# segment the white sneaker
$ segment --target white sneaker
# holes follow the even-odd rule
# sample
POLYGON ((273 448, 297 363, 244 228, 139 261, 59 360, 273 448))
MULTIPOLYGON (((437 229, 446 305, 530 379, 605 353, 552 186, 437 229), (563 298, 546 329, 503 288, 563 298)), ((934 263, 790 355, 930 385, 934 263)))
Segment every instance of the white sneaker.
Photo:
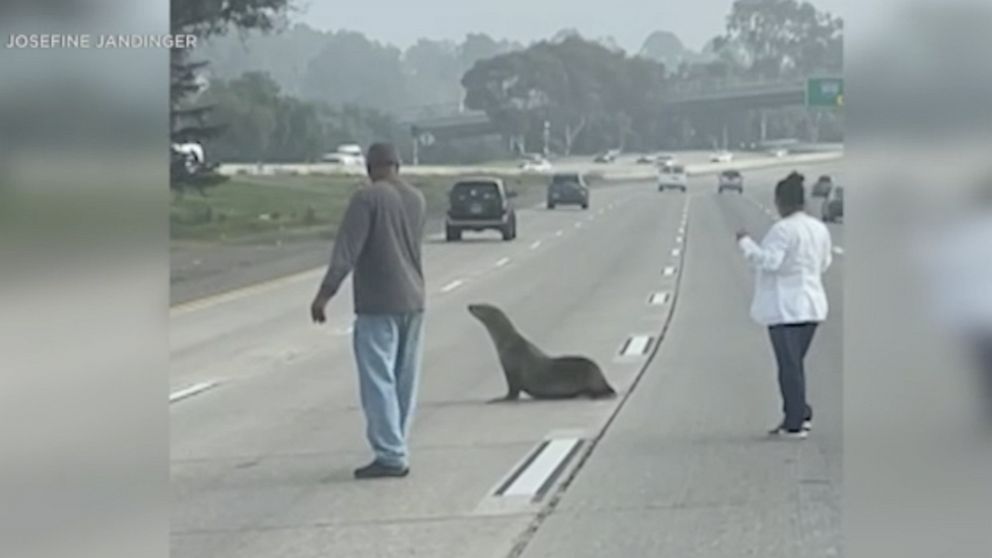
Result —
POLYGON ((812 430, 813 426, 812 420, 810 419, 811 420, 806 420, 804 421, 802 426, 803 430, 810 431, 812 430))
POLYGON ((794 439, 798 440, 808 438, 809 433, 808 429, 803 428, 797 431, 788 431, 781 426, 769 432, 770 436, 786 439, 794 439))

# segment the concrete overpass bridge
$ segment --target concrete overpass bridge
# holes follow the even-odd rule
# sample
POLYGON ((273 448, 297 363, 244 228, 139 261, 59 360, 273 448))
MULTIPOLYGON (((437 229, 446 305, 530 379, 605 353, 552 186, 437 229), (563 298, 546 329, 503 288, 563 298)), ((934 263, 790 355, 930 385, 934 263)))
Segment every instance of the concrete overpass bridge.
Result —
MULTIPOLYGON (((725 80, 707 80, 677 85, 666 94, 663 110, 667 112, 689 112, 702 111, 729 112, 742 110, 769 109, 801 105, 838 108, 843 105, 843 79, 833 76, 816 77, 771 81, 746 82, 725 80)), ((464 137, 474 137, 498 133, 496 129, 484 112, 466 111, 456 103, 421 108, 407 113, 403 119, 409 126, 414 138, 421 138, 414 144, 429 145, 436 141, 442 141, 464 137)))

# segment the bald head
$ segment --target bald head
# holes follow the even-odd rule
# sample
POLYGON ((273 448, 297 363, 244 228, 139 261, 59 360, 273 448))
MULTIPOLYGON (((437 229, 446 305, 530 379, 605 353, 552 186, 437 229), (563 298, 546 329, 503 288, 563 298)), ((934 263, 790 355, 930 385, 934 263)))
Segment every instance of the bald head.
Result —
POLYGON ((400 158, 396 149, 392 144, 386 143, 375 143, 370 146, 367 151, 366 160, 367 169, 369 176, 372 180, 384 180, 393 178, 397 175, 400 164, 400 158))

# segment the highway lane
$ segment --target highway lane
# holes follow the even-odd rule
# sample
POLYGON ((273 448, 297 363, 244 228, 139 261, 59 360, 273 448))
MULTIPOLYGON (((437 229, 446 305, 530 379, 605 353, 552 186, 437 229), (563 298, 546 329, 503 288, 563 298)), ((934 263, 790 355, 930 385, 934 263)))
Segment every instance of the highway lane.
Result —
POLYGON ((413 439, 413 474, 402 482, 355 483, 349 471, 368 460, 347 328, 350 320, 350 292, 331 302, 329 328, 308 325, 306 311, 320 273, 291 278, 237 295, 172 312, 173 391, 215 384, 172 404, 173 556, 504 556, 541 508, 527 493, 496 497, 492 494, 546 438, 593 438, 609 418, 620 400, 540 402, 486 405, 484 400, 504 394, 505 383, 485 331, 465 310, 471 301, 499 304, 533 341, 552 353, 582 353, 597 359, 618 391, 627 391, 646 360, 646 354, 619 355, 631 336, 658 335, 670 306, 648 304, 651 293, 674 290, 677 273, 665 277, 663 268, 682 259, 673 254, 687 198, 659 196, 648 183, 598 190, 590 211, 527 209, 520 212, 520 238, 509 244, 481 234, 457 245, 431 240, 425 246, 429 299, 424 377, 413 439))
MULTIPOLYGON (((750 272, 741 260, 733 241, 734 230, 743 225, 759 237, 772 221, 763 209, 770 204, 773 182, 784 174, 781 170, 744 173, 749 186, 743 196, 710 192, 708 181, 694 183, 686 265, 670 331, 635 391, 522 555, 526 557, 587 557, 666 556, 713 558, 752 556, 791 558, 841 556, 841 382, 843 303, 842 284, 844 257, 839 255, 825 280, 832 307, 830 318, 817 334, 808 361, 808 388, 815 414, 815 429, 810 439, 800 442, 770 441, 762 434, 780 418, 774 363, 766 333, 748 320, 747 311, 752 285, 750 272)), ((830 225, 836 244, 843 247, 842 225, 830 225)), ((838 165, 822 165, 806 172, 837 172, 838 165)))
MULTIPOLYGON (((357 483, 350 478, 351 468, 368 460, 348 335, 351 293, 345 292, 329 306, 329 326, 321 329, 307 323, 307 305, 321 274, 313 272, 172 312, 173 394, 191 393, 172 405, 173 556, 504 556, 522 542, 562 480, 566 479, 624 400, 543 402, 489 405, 483 403, 506 389, 485 331, 464 310, 468 302, 498 303, 533 341, 552 353, 584 353, 598 360, 616 388, 626 395, 643 369, 654 340, 640 352, 639 342, 662 332, 674 300, 680 308, 657 356, 599 448, 604 447, 631 409, 663 405, 669 425, 710 420, 718 401, 733 410, 735 398, 718 393, 733 387, 740 402, 753 401, 749 424, 732 411, 721 415, 726 424, 764 429, 775 411, 766 338, 745 323, 749 285, 733 250, 732 236, 739 217, 757 233, 769 221, 756 204, 767 202, 774 173, 762 171, 744 197, 711 195, 712 176, 693 179, 689 196, 657 193, 652 184, 631 184, 596 191, 591 211, 526 209, 520 212, 521 238, 509 244, 483 234, 456 245, 430 239, 425 248, 430 304, 424 378, 413 440, 413 475, 400 482, 357 483), (705 358, 734 362, 740 382, 725 386, 710 376, 658 390, 656 383, 673 369, 697 366, 700 345, 728 323, 733 351, 703 351, 705 358), (576 438, 582 442, 558 472, 541 457, 576 438), (539 488, 550 495, 535 502, 525 481, 536 478, 535 488, 549 476, 553 479, 539 488), (687 267, 693 286, 677 288, 684 257, 687 267), (520 467, 547 438, 553 441, 526 469, 520 467), (523 495, 493 496, 506 481, 523 495), (686 210, 692 216, 682 244, 677 242, 686 210), (674 362, 667 346, 689 347, 674 362), (704 306, 696 319, 685 320, 695 304, 704 306), (698 398, 707 412, 700 416, 690 403, 698 398), (658 305, 649 303, 653 293, 668 293, 658 305), (711 293, 714 284, 728 292, 711 293)), ((686 442, 706 429, 673 431, 666 423, 637 423, 645 434, 686 442)), ((693 462, 718 480, 735 478, 717 450, 712 461, 693 462)), ((538 552, 563 516, 557 511, 542 526, 528 552, 538 552)), ((565 497, 578 493, 604 452, 596 450, 565 497)), ((588 498, 606 503, 615 484, 588 481, 588 498)), ((829 402, 818 401, 818 441, 831 431, 829 402)), ((830 349, 831 334, 821 332, 815 355, 830 349)), ((614 458, 636 463, 636 458, 622 449, 614 458)), ((811 389, 827 395, 818 377, 811 389)))

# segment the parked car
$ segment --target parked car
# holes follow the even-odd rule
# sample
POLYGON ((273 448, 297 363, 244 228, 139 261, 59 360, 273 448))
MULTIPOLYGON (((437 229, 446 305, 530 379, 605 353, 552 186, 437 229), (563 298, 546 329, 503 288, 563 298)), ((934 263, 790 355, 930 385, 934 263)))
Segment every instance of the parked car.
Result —
POLYGON ((844 188, 841 186, 834 186, 824 201, 822 207, 822 220, 825 222, 836 222, 843 219, 843 194, 844 188))
POLYGON ((501 178, 481 177, 458 181, 451 189, 449 195, 449 207, 446 220, 446 240, 451 241, 461 240, 463 231, 480 231, 492 229, 500 231, 504 240, 508 241, 516 238, 517 234, 515 210, 510 199, 516 197, 516 193, 508 190, 501 178))
POLYGON ((676 164, 659 169, 658 190, 662 192, 669 190, 678 190, 684 193, 687 191, 687 174, 684 166, 676 164))
POLYGON ((577 205, 588 210, 590 198, 589 188, 582 173, 560 173, 553 176, 548 188, 547 197, 547 209, 554 209, 559 205, 577 205))
POLYGON ((828 175, 821 175, 812 188, 811 196, 815 198, 827 198, 829 195, 833 187, 832 178, 828 175))
POLYGON ((718 193, 721 193, 725 190, 735 190, 739 193, 743 194, 743 178, 740 172, 736 170, 727 170, 720 173, 718 180, 718 193))
POLYGON ((709 161, 716 163, 728 163, 733 161, 733 155, 731 152, 724 150, 718 151, 712 154, 709 161))

